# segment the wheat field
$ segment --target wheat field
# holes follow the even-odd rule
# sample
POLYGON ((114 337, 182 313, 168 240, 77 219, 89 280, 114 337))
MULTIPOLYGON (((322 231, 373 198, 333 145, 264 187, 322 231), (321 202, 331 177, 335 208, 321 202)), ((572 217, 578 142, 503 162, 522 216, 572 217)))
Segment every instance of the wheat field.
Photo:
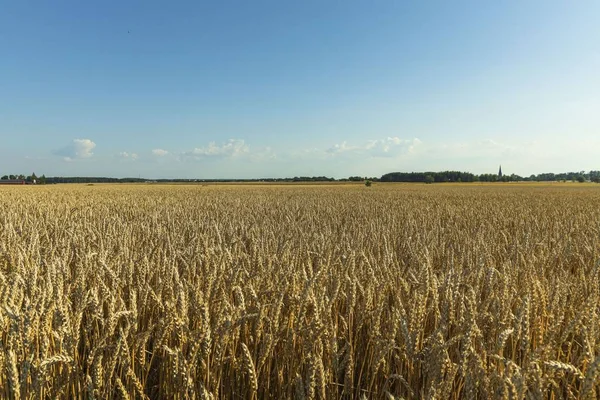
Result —
POLYGON ((0 191, 0 397, 8 399, 388 399, 593 399, 600 395, 600 188, 584 185, 427 185, 377 184, 370 188, 359 185, 217 185, 211 186, 127 185, 3 187, 0 191))

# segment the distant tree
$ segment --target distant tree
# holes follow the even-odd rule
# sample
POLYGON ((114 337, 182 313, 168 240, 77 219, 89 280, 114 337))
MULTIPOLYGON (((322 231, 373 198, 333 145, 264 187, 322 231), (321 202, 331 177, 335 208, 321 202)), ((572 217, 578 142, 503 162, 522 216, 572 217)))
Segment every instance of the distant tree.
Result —
POLYGON ((11 175, 13 174, 9 175, 9 179, 12 180, 18 179, 17 178, 17 176, 15 175, 11 175))
POLYGON ((494 174, 482 174, 479 176, 479 180, 483 182, 496 182, 498 179, 498 175, 494 174))
POLYGON ((426 175, 425 178, 425 183, 427 184, 431 184, 435 182, 435 180, 433 176, 431 175, 426 175))
POLYGON ((365 186, 367 187, 371 187, 372 185, 372 181, 367 179, 365 182, 365 186))
POLYGON ((596 176, 598 177, 593 177, 592 180, 592 182, 596 183, 600 183, 600 177, 596 176))
POLYGON ((471 182, 475 181, 476 176, 468 172, 452 171, 433 172, 430 171, 426 172, 412 172, 408 173, 404 172, 396 172, 385 174, 378 181, 385 182, 425 182, 426 176, 431 175, 435 183, 436 182, 458 182, 459 180, 463 182, 471 182))
POLYGON ((0 178, 2 180, 8 180, 9 179, 8 175, 5 175, 0 178))
POLYGON ((40 177, 39 183, 42 184, 46 184, 46 178, 44 174, 40 177))
POLYGON ((577 180, 577 182, 581 183, 585 182, 585 180, 584 176, 580 175, 576 178, 577 180))

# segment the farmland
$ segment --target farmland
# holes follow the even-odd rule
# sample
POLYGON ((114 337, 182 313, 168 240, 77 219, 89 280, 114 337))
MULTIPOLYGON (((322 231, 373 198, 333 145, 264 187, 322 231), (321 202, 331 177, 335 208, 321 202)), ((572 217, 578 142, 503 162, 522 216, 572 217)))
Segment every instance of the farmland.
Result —
POLYGON ((56 398, 338 399, 343 398, 391 399, 528 398, 535 399, 596 398, 600 393, 600 187, 584 184, 501 184, 425 185, 421 184, 323 185, 128 185, 1 187, 0 197, 0 397, 13 399, 56 398))

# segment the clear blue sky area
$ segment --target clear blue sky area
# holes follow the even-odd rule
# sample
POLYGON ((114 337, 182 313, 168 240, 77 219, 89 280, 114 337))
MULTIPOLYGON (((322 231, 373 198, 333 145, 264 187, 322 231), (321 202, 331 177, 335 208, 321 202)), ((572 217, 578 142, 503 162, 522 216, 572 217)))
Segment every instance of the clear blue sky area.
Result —
POLYGON ((399 1, 258 1, 248 2, 62 1, 36 2, 11 0, 2 2, 0 22, 0 173, 29 173, 78 176, 86 175, 203 178, 248 178, 317 175, 344 177, 351 175, 380 175, 386 172, 455 169, 479 173, 496 172, 500 163, 506 173, 528 174, 551 171, 599 169, 600 138, 600 1, 403 2, 399 1))

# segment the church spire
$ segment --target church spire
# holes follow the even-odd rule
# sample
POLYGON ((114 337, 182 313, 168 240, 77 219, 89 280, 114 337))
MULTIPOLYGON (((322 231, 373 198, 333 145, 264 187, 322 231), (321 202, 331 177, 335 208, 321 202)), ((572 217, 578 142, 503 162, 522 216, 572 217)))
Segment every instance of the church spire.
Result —
POLYGON ((502 173, 502 169, 500 164, 498 175, 499 178, 502 178, 503 174, 502 173))

